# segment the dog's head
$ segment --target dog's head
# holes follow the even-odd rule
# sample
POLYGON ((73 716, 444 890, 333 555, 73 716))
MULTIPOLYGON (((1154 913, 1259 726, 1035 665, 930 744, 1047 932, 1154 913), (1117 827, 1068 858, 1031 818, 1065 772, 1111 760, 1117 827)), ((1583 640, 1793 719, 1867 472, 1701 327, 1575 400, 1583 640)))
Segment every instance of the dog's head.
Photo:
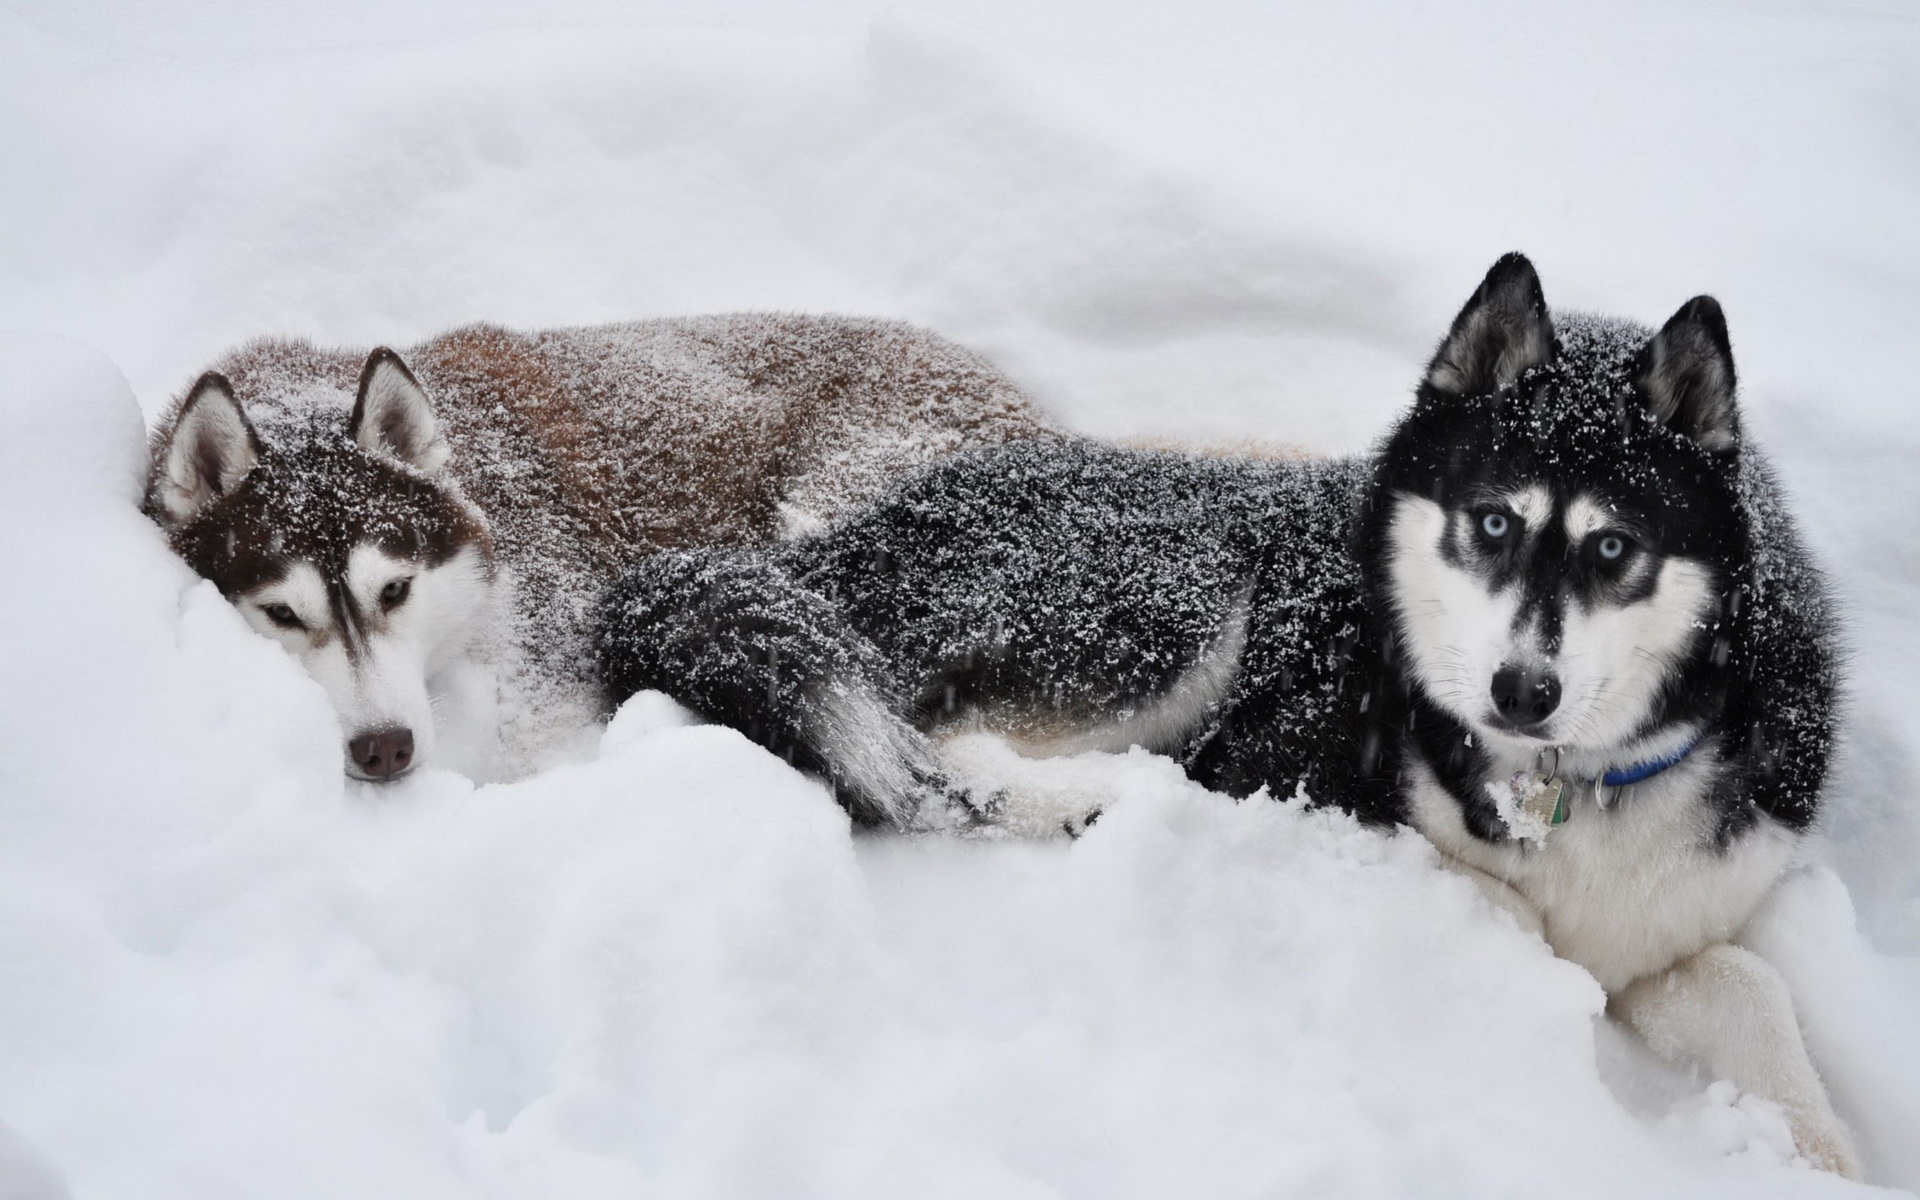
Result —
POLYGON ((286 647, 327 690, 343 726, 348 774, 370 780, 394 779, 430 756, 435 735, 427 678, 462 649, 485 605, 493 555, 483 519, 445 475, 450 451, 427 396, 399 356, 380 348, 367 359, 350 414, 340 402, 300 404, 278 396, 262 410, 275 414, 263 437, 223 375, 209 371, 191 388, 155 437, 145 510, 165 529, 174 548, 196 572, 215 583, 255 629, 286 647))
POLYGON ((1371 589, 1390 624, 1391 652, 1406 681, 1488 742, 1521 751, 1551 745, 1604 751, 1629 744, 1707 704, 1701 687, 1728 655, 1722 624, 1740 604, 1734 576, 1747 550, 1737 491, 1740 444, 1733 363, 1721 309, 1710 296, 1691 300, 1657 333, 1623 322, 1570 314, 1551 319, 1533 265, 1516 253, 1497 262, 1455 321, 1427 370, 1413 409, 1384 446, 1368 529, 1371 589))

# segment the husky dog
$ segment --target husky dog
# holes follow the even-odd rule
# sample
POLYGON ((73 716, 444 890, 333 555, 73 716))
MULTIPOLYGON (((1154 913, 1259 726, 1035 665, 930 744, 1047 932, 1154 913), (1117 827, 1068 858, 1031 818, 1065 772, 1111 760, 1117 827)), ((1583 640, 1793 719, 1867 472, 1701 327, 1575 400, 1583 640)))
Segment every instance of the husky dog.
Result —
POLYGON ((1030 754, 1143 746, 1178 757, 1195 780, 1236 795, 1304 793, 1382 825, 1412 824, 1517 919, 1600 980, 1617 1015, 1656 1048, 1779 1101, 1809 1158, 1853 1174, 1854 1151, 1808 1059, 1781 977, 1734 941, 1814 818, 1832 740, 1836 678, 1827 595, 1796 538, 1766 465, 1742 440, 1727 329, 1714 299, 1690 300, 1658 333, 1624 321, 1548 311, 1533 266, 1516 254, 1497 262, 1436 351, 1410 410, 1372 456, 1345 461, 1194 457, 1059 440, 966 452, 923 472, 821 537, 743 551, 707 549, 657 556, 638 567, 611 595, 604 676, 616 693, 656 686, 824 777, 856 817, 910 826, 940 824, 957 806, 991 822, 1001 798, 970 782, 940 735, 985 724, 1030 754))
POLYGON ((366 780, 393 780, 432 755, 440 687, 473 651, 527 686, 498 714, 512 768, 598 708, 592 623, 595 603, 622 568, 653 548, 758 542, 840 512, 907 467, 956 449, 1046 433, 1018 389, 981 358, 919 329, 877 320, 754 315, 663 321, 525 334, 476 325, 399 353, 322 350, 300 341, 259 341, 228 355, 182 396, 154 437, 146 508, 190 567, 219 587, 255 629, 285 646, 328 691, 344 730, 347 774, 366 780))

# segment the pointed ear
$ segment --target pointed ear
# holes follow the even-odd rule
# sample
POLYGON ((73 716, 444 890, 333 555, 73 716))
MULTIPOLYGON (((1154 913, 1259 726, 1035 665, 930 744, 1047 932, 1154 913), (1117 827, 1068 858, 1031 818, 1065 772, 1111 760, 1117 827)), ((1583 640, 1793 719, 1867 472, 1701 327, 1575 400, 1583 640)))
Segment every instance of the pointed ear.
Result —
POLYGON ((1736 376, 1723 312, 1712 296, 1699 296, 1687 302, 1648 343, 1634 364, 1632 379, 1642 402, 1656 420, 1688 436, 1708 451, 1723 452, 1737 448, 1738 421, 1735 403, 1736 376))
POLYGON ((233 395, 229 380, 218 372, 207 372, 192 387, 161 442, 155 447, 147 498, 149 511, 171 528, 183 526, 220 498, 231 493, 254 467, 261 454, 261 442, 233 395))
POLYGON ((1554 334, 1538 277, 1531 263, 1521 254, 1511 252, 1497 261, 1456 319, 1428 367, 1425 384, 1443 394, 1466 396, 1488 394, 1512 383, 1526 371, 1551 360, 1554 354, 1554 334))
POLYGON ((439 472, 452 457, 429 399, 401 358, 393 351, 382 346, 371 353, 361 373, 356 402, 349 424, 349 433, 365 451, 415 468, 429 475, 439 472))

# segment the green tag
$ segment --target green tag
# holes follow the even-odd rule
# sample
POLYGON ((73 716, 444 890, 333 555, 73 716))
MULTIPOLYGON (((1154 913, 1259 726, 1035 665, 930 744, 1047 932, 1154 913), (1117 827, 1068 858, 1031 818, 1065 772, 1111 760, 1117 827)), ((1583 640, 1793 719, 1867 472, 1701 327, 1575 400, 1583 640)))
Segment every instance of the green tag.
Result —
POLYGON ((1556 776, 1548 776, 1535 770, 1528 774, 1519 790, 1519 806, 1522 811, 1536 820, 1553 825, 1564 823, 1568 815, 1565 782, 1556 776))

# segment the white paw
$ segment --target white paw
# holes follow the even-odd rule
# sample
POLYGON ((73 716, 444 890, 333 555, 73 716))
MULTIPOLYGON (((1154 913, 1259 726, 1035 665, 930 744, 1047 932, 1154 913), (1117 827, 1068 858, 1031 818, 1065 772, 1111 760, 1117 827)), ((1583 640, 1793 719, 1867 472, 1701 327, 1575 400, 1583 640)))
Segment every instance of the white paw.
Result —
POLYGON ((1860 1162, 1850 1131, 1832 1110, 1824 1105, 1788 1105, 1782 1107, 1797 1150, 1815 1167, 1832 1172, 1850 1180, 1859 1181, 1862 1177, 1860 1162))
POLYGON ((956 781, 971 794, 992 796, 988 819, 995 828, 1016 837, 1049 837, 1083 832, 1116 794, 1112 771, 1119 756, 1087 754, 1066 758, 1041 759, 1023 757, 998 736, 986 733, 969 733, 952 736, 941 744, 941 757, 956 781))

